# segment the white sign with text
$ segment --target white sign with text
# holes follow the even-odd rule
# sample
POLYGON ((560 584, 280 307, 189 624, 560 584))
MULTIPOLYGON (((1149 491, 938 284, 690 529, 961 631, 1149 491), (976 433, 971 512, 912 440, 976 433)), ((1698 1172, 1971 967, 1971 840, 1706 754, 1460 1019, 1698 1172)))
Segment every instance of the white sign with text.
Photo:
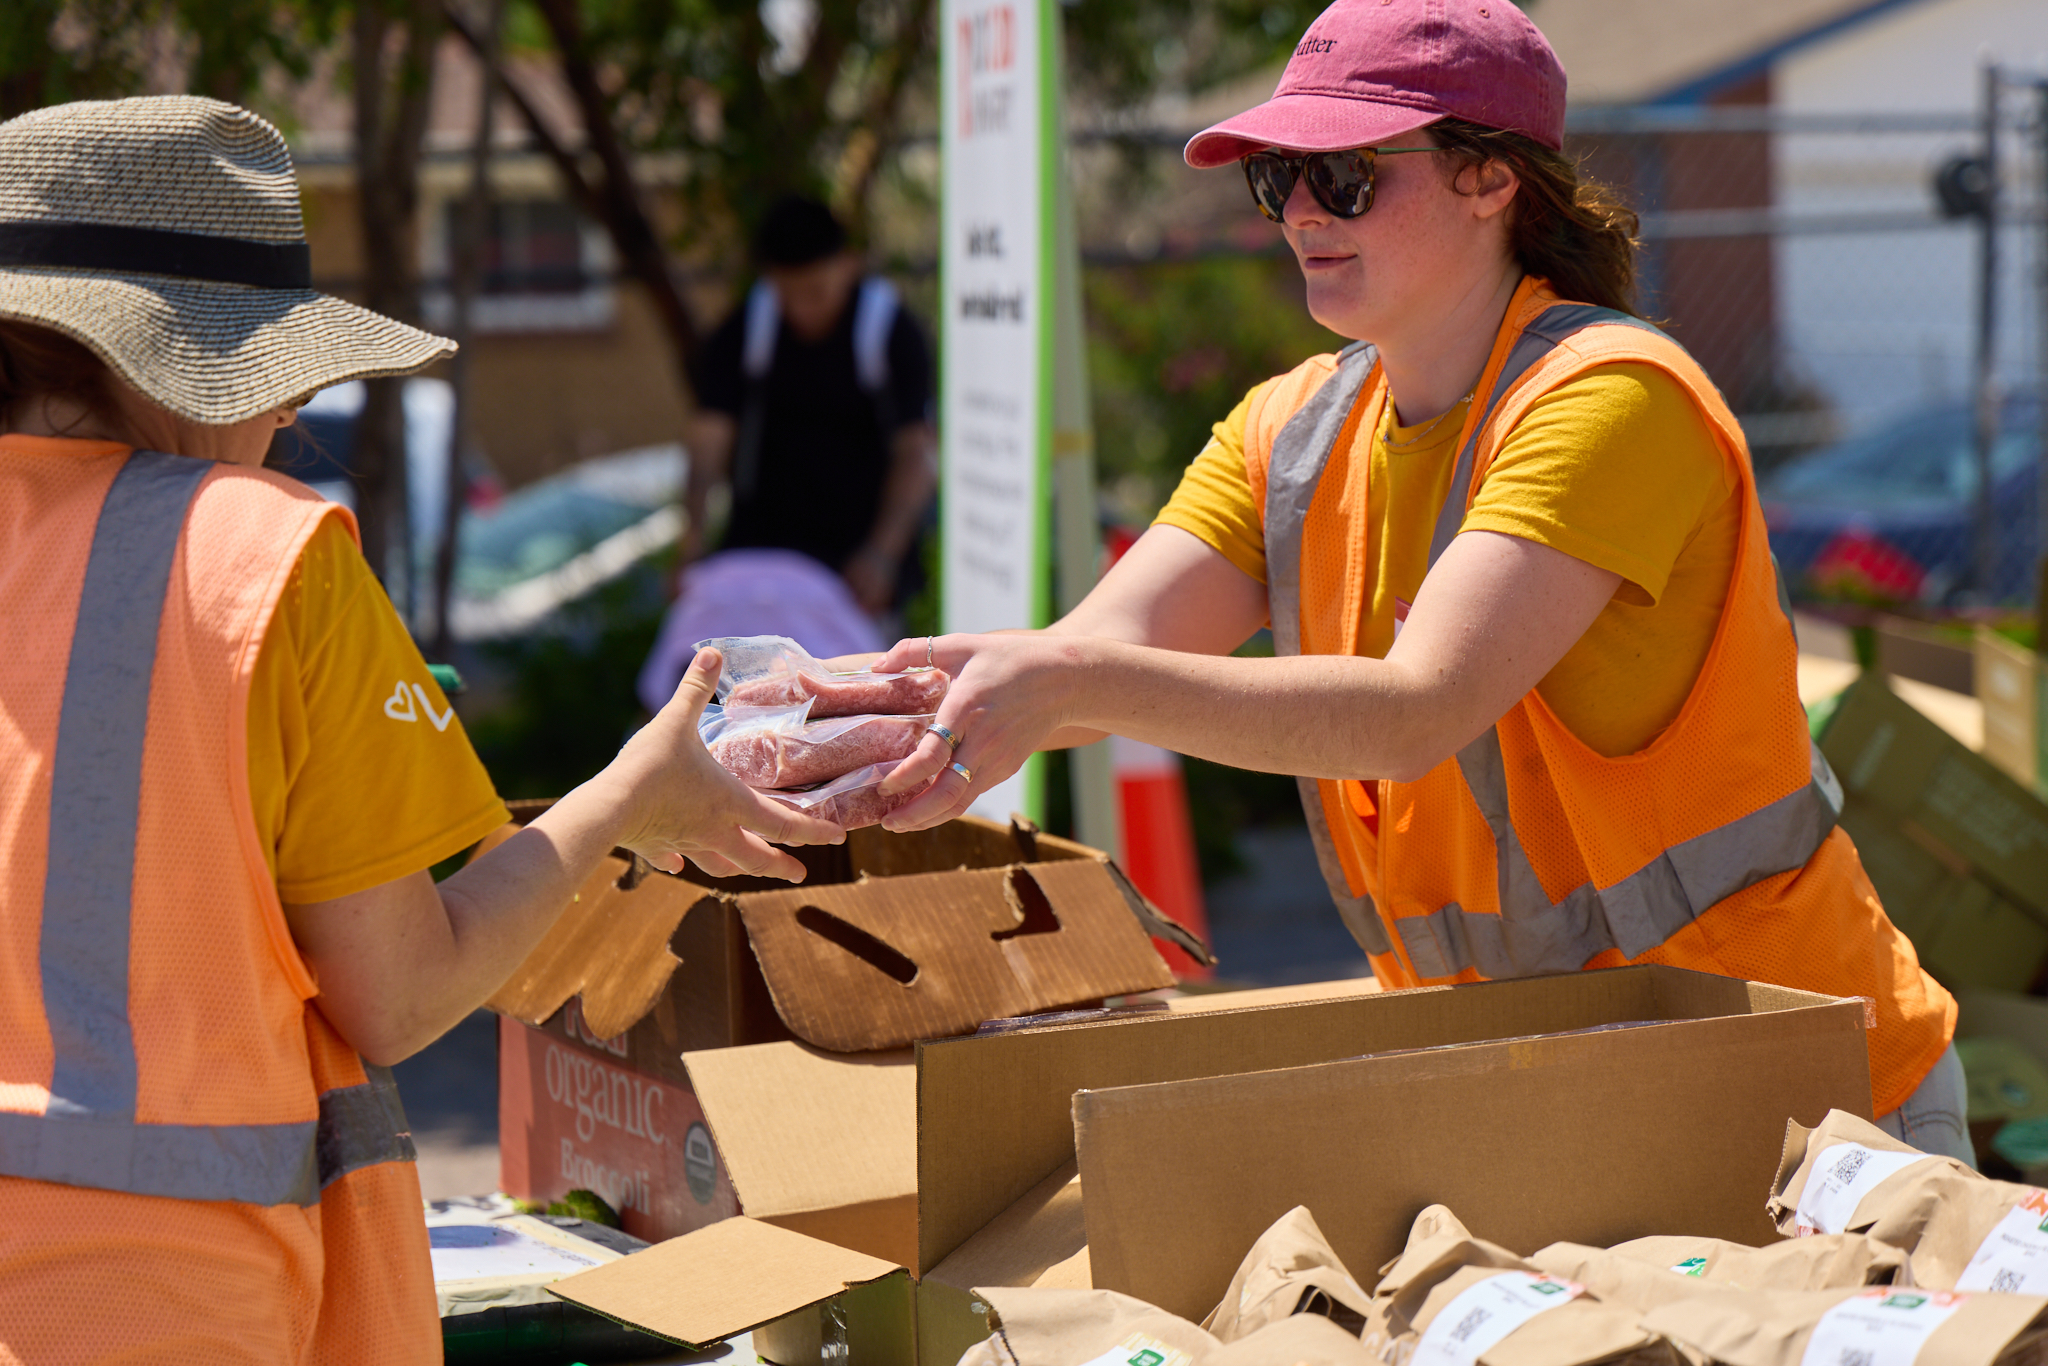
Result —
MULTIPOLYGON (((1053 0, 946 0, 941 16, 943 192, 941 270, 943 356, 940 403, 942 465, 943 631, 972 632, 1044 625, 1050 606, 1050 366, 1046 363, 1053 320, 1048 197, 1055 182, 1047 169, 1058 148, 1047 146, 1044 33, 1053 0)), ((999 821, 1034 804, 1023 772, 980 796, 973 810, 999 821)))

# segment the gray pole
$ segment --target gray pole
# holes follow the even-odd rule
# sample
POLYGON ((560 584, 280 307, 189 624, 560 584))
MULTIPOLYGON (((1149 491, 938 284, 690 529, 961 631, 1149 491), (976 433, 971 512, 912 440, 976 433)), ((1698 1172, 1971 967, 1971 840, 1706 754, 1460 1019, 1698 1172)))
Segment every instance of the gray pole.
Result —
POLYGON ((1980 602, 1990 602, 1995 594, 1998 562, 1991 457, 1997 434, 1999 416, 1995 364, 2000 174, 1999 148, 2000 74, 1998 66, 1987 63, 1983 70, 1983 153, 1987 169, 1986 195, 1982 216, 1982 248, 1980 261, 1979 328, 1975 360, 1975 462, 1977 478, 1973 596, 1980 602))

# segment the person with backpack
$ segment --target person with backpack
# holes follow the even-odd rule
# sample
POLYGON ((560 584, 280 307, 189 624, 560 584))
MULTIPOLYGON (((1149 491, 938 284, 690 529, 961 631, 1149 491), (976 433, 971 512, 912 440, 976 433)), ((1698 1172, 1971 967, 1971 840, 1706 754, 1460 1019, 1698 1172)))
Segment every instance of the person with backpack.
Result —
POLYGON ((730 490, 730 509, 717 544, 721 550, 775 549, 799 552, 840 576, 863 611, 877 617, 899 602, 899 588, 919 570, 911 554, 936 486, 930 349, 923 331, 886 280, 867 273, 838 219, 818 200, 792 195, 776 202, 763 217, 753 243, 761 278, 705 344, 697 366, 699 410, 690 432, 684 563, 708 551, 710 491, 721 484, 730 490))
POLYGON ((1954 1032, 1958 1009, 1887 916, 1839 819, 1844 790, 1810 735, 1797 690, 1797 646, 1740 425, 1694 358, 1635 311, 1635 215, 1563 155, 1566 76, 1544 36, 1509 0, 1337 0, 1311 24, 1269 101, 1197 134, 1185 152, 1194 168, 1237 166, 1259 212, 1279 224, 1303 271, 1310 313, 1353 343, 1260 384, 1219 424, 1155 523, 1075 610, 1047 631, 905 640, 875 663, 887 670, 934 662, 956 676, 933 729, 884 790, 937 781, 883 822, 907 830, 946 820, 1036 752, 1114 733, 1233 766, 1298 776, 1318 860, 1340 914, 1385 986, 1412 987, 1656 963, 1869 1001, 1873 1107, 1888 1132, 1925 1151, 1972 1159, 1954 1032), (1237 658, 1232 651, 1269 623, 1276 658, 1237 658))

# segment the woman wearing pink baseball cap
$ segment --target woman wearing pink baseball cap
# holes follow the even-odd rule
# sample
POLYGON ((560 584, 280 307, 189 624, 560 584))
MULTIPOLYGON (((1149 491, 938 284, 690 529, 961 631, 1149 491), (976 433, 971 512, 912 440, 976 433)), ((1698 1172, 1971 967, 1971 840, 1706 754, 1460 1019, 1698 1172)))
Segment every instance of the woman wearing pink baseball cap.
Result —
POLYGON ((1870 1045, 1875 1112, 1896 1137, 1971 1159, 1952 1037, 1956 1007, 1887 918, 1838 819, 1843 790, 1810 738, 1796 688, 1796 642, 1771 558, 1743 432, 1710 381, 1682 347, 1633 313, 1635 215, 1562 156, 1566 77, 1542 34, 1507 0, 1338 0, 1309 27, 1271 100, 1194 137, 1185 154, 1193 167, 1241 166, 1258 210, 1283 226, 1318 321, 1357 342, 1256 386, 1221 423, 1154 525, 1073 613, 1044 632, 903 641, 877 667, 937 662, 957 675, 933 734, 891 781, 938 780, 886 823, 912 829, 950 817, 1035 751, 1116 733, 1239 767, 1298 775, 1321 864, 1340 912, 1386 986, 1465 982, 1652 961, 1875 1002, 1870 1045), (1230 652, 1270 622, 1277 658, 1234 658, 1230 652))

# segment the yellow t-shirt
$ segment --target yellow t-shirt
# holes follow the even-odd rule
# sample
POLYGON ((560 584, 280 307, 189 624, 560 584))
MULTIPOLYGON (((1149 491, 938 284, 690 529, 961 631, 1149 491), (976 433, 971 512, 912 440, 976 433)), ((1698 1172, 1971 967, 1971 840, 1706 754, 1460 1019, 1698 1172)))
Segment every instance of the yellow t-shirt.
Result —
POLYGON ((415 645, 338 516, 329 516, 311 536, 284 589, 255 665, 247 711, 250 788, 258 831, 282 900, 290 904, 323 901, 359 892, 430 867, 480 839, 509 818, 502 801, 415 645))
MULTIPOLYGON (((1537 690, 1569 728, 1597 753, 1615 757, 1643 749, 1677 717, 1709 650, 1735 564, 1742 515, 1736 482, 1706 422, 1676 380, 1652 365, 1620 364, 1596 367, 1538 400, 1504 443, 1461 525, 1530 539, 1621 575, 1625 582, 1588 630, 1539 684, 1537 690)), ((1430 537, 1453 471, 1462 410, 1435 426, 1396 427, 1391 403, 1370 445, 1367 565, 1374 582, 1359 635, 1363 655, 1383 658, 1426 572, 1430 537)), ((1252 578, 1265 580, 1263 530, 1243 461, 1249 395, 1220 423, 1156 521, 1191 532, 1252 578)))

